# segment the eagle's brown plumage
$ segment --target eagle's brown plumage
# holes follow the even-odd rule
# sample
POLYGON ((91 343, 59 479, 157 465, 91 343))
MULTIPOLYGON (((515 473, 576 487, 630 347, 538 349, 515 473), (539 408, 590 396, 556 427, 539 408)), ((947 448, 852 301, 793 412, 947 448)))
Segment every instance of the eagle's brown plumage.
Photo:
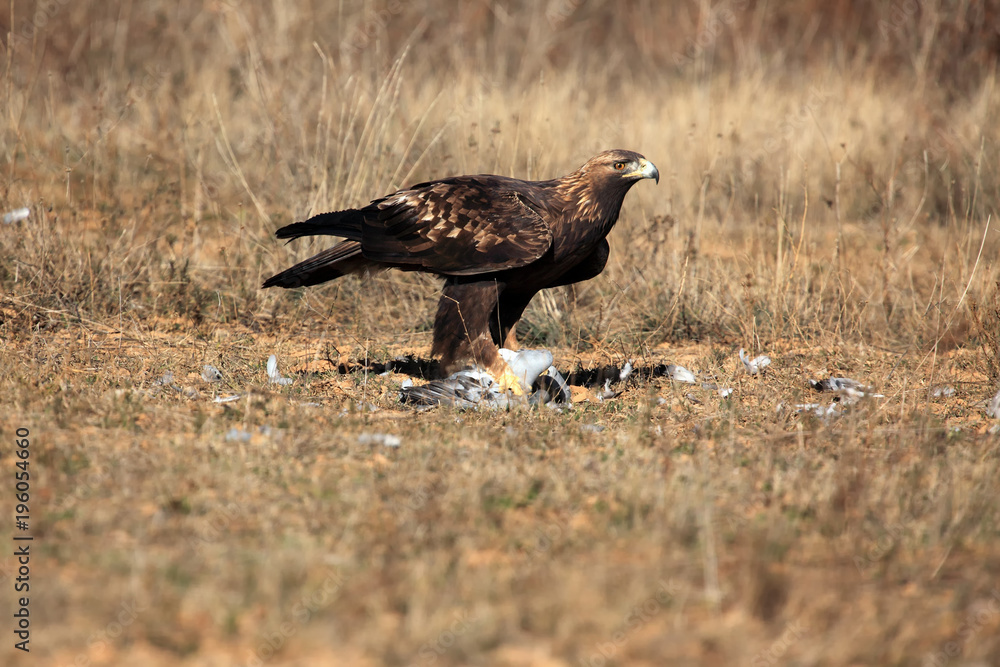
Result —
POLYGON ((460 176, 419 184, 373 201, 363 208, 324 213, 277 230, 277 238, 290 239, 313 235, 341 236, 346 240, 266 280, 262 286, 298 287, 318 284, 344 275, 384 268, 425 271, 446 279, 435 320, 432 354, 441 357, 445 369, 460 359, 471 358, 496 374, 506 368, 496 348, 506 342, 532 297, 542 289, 571 284, 595 277, 603 270, 609 253, 606 237, 617 220, 624 197, 633 184, 644 178, 660 178, 657 169, 640 154, 619 149, 600 153, 570 175, 546 181, 526 181, 494 175, 460 176))

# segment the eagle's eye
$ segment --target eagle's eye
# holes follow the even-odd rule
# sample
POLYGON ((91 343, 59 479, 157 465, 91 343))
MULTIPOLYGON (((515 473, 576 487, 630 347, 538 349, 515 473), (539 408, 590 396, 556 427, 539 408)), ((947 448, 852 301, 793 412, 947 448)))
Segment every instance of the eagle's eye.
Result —
POLYGON ((620 161, 614 163, 614 169, 620 171, 624 169, 625 165, 625 163, 620 161))

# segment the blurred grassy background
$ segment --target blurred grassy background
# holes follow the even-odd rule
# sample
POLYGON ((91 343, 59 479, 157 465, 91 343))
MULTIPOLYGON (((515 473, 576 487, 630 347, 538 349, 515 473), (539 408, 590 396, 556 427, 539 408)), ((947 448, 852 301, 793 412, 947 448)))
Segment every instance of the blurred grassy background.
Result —
POLYGON ((998 613, 960 633, 998 581, 997 438, 987 432, 981 404, 1000 380, 1000 226, 1000 1, 793 1, 299 2, 12 0, 1 14, 0 213, 28 205, 30 220, 0 226, 0 386, 13 416, 37 428, 47 580, 37 608, 42 656, 59 665, 83 656, 95 664, 248 664, 253 658, 377 664, 690 664, 779 664, 786 654, 801 664, 913 664, 962 636, 959 664, 996 664, 998 613), (536 297, 519 330, 525 344, 553 348, 560 367, 636 357, 644 365, 678 360, 738 381, 737 401, 700 406, 666 383, 633 387, 623 400, 559 416, 414 415, 394 411, 396 378, 340 377, 324 363, 428 354, 437 283, 428 277, 390 273, 294 292, 258 290, 262 278, 323 246, 323 241, 275 242, 274 228, 321 211, 357 205, 410 183, 466 172, 547 178, 568 173, 601 149, 637 149, 660 167, 661 183, 634 188, 613 234, 610 266, 598 280, 536 297), (232 392, 254 386, 274 348, 300 365, 292 397, 324 403, 322 414, 258 387, 236 406, 212 407, 157 389, 154 382, 168 369, 194 387, 202 362, 220 365, 232 392), (877 382, 890 398, 835 425, 789 418, 774 407, 802 398, 802 375, 849 372, 877 382), (729 362, 738 346, 783 353, 770 377, 752 384, 729 362), (399 433, 407 443, 397 455, 354 444, 358 432, 373 428, 399 433), (928 391, 944 379, 960 385, 958 403, 933 406, 928 391), (141 608, 114 637, 107 622, 138 597, 141 608), (634 626, 625 614, 650 600, 659 605, 634 626), (264 657, 260 641, 276 632, 282 641, 264 657))
MULTIPOLYGON (((78 242, 96 243, 87 261, 122 264, 122 270, 93 272, 98 283, 118 274, 131 285, 86 285, 91 272, 36 271, 35 281, 59 273, 43 305, 118 313, 120 292, 125 316, 155 310, 205 311, 214 298, 246 320, 289 309, 288 294, 256 290, 260 277, 316 249, 302 242, 285 249, 268 237, 276 225, 328 209, 356 205, 412 182, 459 173, 491 172, 541 179, 569 172, 598 150, 621 146, 641 151, 661 167, 662 186, 635 190, 615 236, 609 280, 543 297, 527 316, 540 344, 564 344, 592 335, 641 345, 697 335, 745 336, 748 320, 767 337, 794 331, 837 331, 880 341, 902 332, 928 337, 941 335, 940 301, 954 302, 967 286, 987 218, 1000 200, 996 67, 999 45, 997 3, 759 3, 740 0, 718 3, 589 2, 429 4, 400 2, 275 4, 265 8, 225 2, 15 3, 0 29, 11 29, 4 67, 3 106, 7 111, 0 144, 8 172, 0 198, 5 207, 38 206, 33 230, 72 229, 73 247, 50 252, 79 253, 78 242), (189 303, 148 302, 150 282, 176 284, 179 271, 189 303), (625 316, 584 306, 608 302, 615 292, 625 316), (128 251, 99 247, 101 237, 127 239, 128 251)), ((374 280, 394 331, 417 319, 429 326, 432 283, 419 277, 386 275, 374 280)), ((29 263, 39 244, 29 232, 4 237, 5 252, 29 263)), ((303 296, 312 307, 356 286, 344 282, 303 296)), ((996 281, 986 266, 971 283, 977 295, 996 281)), ((996 256, 996 236, 989 234, 983 256, 996 256)), ((4 279, 19 270, 5 261, 4 279)))

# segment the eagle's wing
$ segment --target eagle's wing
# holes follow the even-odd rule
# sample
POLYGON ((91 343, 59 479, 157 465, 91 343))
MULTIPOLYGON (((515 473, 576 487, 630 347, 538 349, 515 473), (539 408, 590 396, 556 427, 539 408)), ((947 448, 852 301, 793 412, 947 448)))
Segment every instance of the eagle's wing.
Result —
POLYGON ((527 183, 498 177, 459 177, 415 186, 372 203, 378 214, 364 216, 361 239, 362 251, 365 259, 396 265, 408 265, 447 275, 472 275, 525 266, 543 256, 552 244, 552 231, 539 213, 538 194, 527 191, 527 183))

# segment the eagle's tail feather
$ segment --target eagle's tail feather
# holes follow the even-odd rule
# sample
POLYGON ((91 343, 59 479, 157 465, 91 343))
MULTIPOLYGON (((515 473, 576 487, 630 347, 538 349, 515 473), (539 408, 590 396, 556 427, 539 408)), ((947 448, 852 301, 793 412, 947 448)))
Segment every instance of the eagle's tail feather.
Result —
POLYGON ((378 264, 364 258, 361 252, 361 244, 355 241, 344 241, 269 278, 263 283, 262 288, 277 286, 287 288, 292 288, 316 285, 348 274, 361 272, 366 269, 379 268, 378 264))
POLYGON ((357 241, 361 241, 361 229, 364 218, 362 210, 357 209, 349 209, 345 210, 324 213, 314 216, 306 221, 293 223, 278 229, 275 233, 277 238, 289 240, 305 236, 324 235, 338 236, 357 241))

